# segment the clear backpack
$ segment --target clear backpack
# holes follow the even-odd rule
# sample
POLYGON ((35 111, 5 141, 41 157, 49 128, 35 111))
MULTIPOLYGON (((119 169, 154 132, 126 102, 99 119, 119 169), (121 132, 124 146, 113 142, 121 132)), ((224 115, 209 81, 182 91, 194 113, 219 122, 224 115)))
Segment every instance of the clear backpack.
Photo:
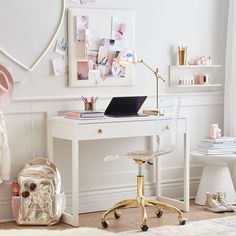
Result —
POLYGON ((18 175, 18 182, 20 186, 20 201, 19 214, 17 220, 17 224, 22 225, 52 225, 58 223, 63 212, 65 208, 65 197, 64 193, 61 188, 61 179, 60 174, 58 170, 55 165, 48 160, 44 158, 38 158, 27 163, 23 169, 18 175))

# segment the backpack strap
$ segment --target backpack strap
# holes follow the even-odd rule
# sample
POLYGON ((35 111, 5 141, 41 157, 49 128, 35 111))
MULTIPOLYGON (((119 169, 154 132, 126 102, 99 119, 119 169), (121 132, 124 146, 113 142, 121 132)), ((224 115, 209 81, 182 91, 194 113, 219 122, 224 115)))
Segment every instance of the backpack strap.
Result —
POLYGON ((36 159, 34 159, 32 160, 27 163, 26 166, 42 165, 46 165, 51 168, 56 172, 57 172, 57 168, 56 168, 55 164, 54 164, 47 159, 47 158, 40 157, 36 159))

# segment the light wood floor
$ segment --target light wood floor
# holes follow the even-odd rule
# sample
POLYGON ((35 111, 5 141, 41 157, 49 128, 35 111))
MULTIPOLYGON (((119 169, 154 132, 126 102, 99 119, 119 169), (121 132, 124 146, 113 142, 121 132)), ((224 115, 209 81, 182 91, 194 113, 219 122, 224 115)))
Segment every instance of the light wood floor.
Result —
MULTIPOLYGON (((113 215, 110 216, 109 222, 110 222, 109 226, 108 231, 115 232, 134 230, 139 229, 141 222, 141 209, 131 208, 133 209, 126 209, 122 210, 122 215, 119 220, 115 220, 113 215)), ((153 208, 149 207, 147 208, 148 220, 148 227, 156 227, 169 224, 174 225, 178 225, 177 214, 166 210, 161 218, 156 218, 155 213, 153 208)), ((184 213, 184 216, 190 221, 202 220, 206 219, 223 217, 228 216, 236 215, 236 213, 213 213, 206 211, 201 206, 197 206, 191 202, 191 208, 189 213, 184 213)), ((94 213, 80 214, 80 227, 93 227, 102 228, 100 222, 100 218, 103 212, 96 212, 94 213)), ((31 228, 33 227, 18 226, 14 223, 0 223, 0 229, 22 229, 31 228)), ((71 226, 61 223, 57 225, 49 227, 35 227, 33 228, 45 229, 45 228, 53 230, 57 229, 61 230, 71 228, 71 226)))

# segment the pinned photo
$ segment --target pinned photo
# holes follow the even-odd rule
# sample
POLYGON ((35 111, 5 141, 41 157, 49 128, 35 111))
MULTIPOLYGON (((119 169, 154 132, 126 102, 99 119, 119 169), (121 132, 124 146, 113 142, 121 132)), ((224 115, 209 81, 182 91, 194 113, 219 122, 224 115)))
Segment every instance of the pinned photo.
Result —
POLYGON ((101 46, 99 47, 98 56, 98 64, 105 65, 106 65, 109 59, 109 48, 105 46, 101 46))
POLYGON ((85 31, 86 35, 86 49, 87 53, 89 51, 98 51, 100 44, 101 44, 100 31, 96 30, 90 30, 88 29, 85 31))
POLYGON ((89 62, 87 61, 78 61, 77 64, 77 79, 80 80, 88 80, 89 78, 89 62))
POLYGON ((115 40, 113 39, 102 39, 101 42, 101 46, 105 46, 108 47, 116 45, 115 44, 115 40))
POLYGON ((87 59, 89 60, 89 70, 97 70, 98 68, 97 62, 98 56, 98 52, 96 51, 89 51, 87 55, 87 59))
POLYGON ((89 16, 81 16, 76 18, 77 32, 77 40, 80 42, 85 42, 86 36, 86 31, 89 27, 89 16))
POLYGON ((56 76, 63 75, 67 73, 68 71, 68 66, 67 59, 65 58, 54 58, 56 59, 52 59, 52 61, 54 73, 56 76))
POLYGON ((115 51, 117 52, 114 52, 114 56, 112 64, 112 75, 116 78, 125 78, 125 67, 119 64, 118 60, 117 58, 120 52, 119 51, 115 51))
POLYGON ((101 74, 102 80, 115 77, 116 78, 121 78, 125 77, 125 67, 121 66, 117 61, 118 61, 117 58, 119 54, 119 51, 112 51, 108 49, 110 48, 106 46, 102 46, 99 48, 98 59, 98 64, 101 74))
POLYGON ((68 43, 63 39, 61 40, 57 40, 56 46, 55 49, 55 53, 57 53, 61 55, 66 55, 67 50, 68 46, 68 43))
POLYGON ((98 56, 98 64, 105 65, 110 64, 110 67, 112 64, 112 60, 114 52, 113 51, 112 47, 114 46, 115 42, 115 40, 111 39, 102 39, 101 42, 101 46, 99 47, 98 56))
POLYGON ((98 70, 91 70, 89 73, 89 79, 93 81, 95 81, 96 84, 101 80, 100 75, 100 71, 98 70))
POLYGON ((123 46, 125 46, 126 42, 126 36, 127 24, 125 20, 123 19, 118 18, 113 16, 112 25, 112 37, 115 41, 116 45, 123 46))
POLYGON ((100 76, 102 80, 106 80, 108 78, 112 76, 111 66, 109 65, 99 65, 100 75, 100 76))

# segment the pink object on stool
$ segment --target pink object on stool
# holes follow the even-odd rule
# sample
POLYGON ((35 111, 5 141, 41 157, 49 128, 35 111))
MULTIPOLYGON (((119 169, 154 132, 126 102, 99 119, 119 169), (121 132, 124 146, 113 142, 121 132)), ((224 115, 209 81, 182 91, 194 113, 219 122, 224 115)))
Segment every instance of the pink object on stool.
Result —
POLYGON ((221 137, 222 133, 221 129, 218 127, 218 124, 212 124, 210 127, 210 138, 214 139, 219 138, 221 137))
POLYGON ((19 212, 19 205, 20 203, 19 196, 13 196, 12 198, 11 205, 12 203, 12 207, 13 219, 16 220, 17 220, 19 212))

